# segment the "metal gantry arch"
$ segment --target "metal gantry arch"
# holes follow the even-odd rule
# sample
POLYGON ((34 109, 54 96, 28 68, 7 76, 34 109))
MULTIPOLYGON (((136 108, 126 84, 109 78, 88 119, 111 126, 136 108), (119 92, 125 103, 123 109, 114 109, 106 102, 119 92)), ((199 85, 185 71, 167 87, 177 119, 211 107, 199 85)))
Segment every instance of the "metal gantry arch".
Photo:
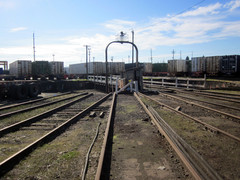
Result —
POLYGON ((125 43, 133 45, 136 51, 136 68, 138 68, 138 49, 136 45, 132 42, 126 41, 114 41, 110 42, 106 47, 105 52, 105 56, 106 62, 105 60, 106 64, 106 92, 108 92, 108 48, 111 44, 116 43, 124 44, 125 43))

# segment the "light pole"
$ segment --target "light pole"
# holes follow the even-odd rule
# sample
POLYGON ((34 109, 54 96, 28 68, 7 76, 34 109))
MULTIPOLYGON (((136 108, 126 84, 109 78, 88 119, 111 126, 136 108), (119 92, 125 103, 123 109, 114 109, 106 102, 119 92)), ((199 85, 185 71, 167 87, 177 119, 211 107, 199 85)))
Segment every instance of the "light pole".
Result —
POLYGON ((86 46, 86 75, 88 79, 88 48, 90 48, 90 46, 88 45, 84 45, 85 48, 86 46))
MULTIPOLYGON (((124 39, 123 39, 125 34, 122 31, 120 34, 120 41, 113 41, 109 43, 106 47, 105 52, 106 72, 106 92, 108 92, 108 48, 111 44, 116 43, 125 44, 129 44, 133 45, 136 51, 136 69, 138 69, 138 50, 137 46, 133 43, 128 41, 124 41, 124 39)), ((136 73, 134 76, 134 80, 136 80, 136 76, 135 78, 136 73)))
MULTIPOLYGON (((134 59, 134 46, 132 46, 132 65, 133 67, 134 59)), ((134 43, 134 31, 132 29, 132 43, 134 43)))

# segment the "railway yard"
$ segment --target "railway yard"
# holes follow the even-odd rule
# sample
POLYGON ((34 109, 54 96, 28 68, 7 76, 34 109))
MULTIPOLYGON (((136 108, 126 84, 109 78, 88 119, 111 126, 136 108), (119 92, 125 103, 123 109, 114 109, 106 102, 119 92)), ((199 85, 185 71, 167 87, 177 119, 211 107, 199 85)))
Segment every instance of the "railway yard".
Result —
POLYGON ((215 91, 177 88, 173 87, 153 86, 145 84, 144 91, 131 93, 105 93, 92 89, 81 90, 64 93, 42 93, 38 98, 13 102, 5 101, 0 104, 0 171, 1 179, 115 179, 240 179, 240 95, 239 91, 215 91))

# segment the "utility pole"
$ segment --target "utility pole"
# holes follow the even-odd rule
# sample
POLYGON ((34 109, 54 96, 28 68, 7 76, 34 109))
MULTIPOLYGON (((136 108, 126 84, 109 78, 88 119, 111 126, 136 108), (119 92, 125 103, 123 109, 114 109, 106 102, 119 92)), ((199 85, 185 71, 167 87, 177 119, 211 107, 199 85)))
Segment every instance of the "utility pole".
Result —
POLYGON ((88 78, 88 48, 91 46, 87 45, 84 45, 85 48, 86 46, 86 75, 88 78))
POLYGON ((151 51, 151 63, 153 62, 152 59, 153 61, 152 54, 152 48, 151 51))
POLYGON ((53 62, 54 60, 55 54, 51 55, 53 56, 53 62))
MULTIPOLYGON (((95 57, 93 57, 93 74, 95 74, 95 68, 94 63, 95 57)), ((94 80, 95 80, 95 79, 94 78, 94 80)))
POLYGON ((89 74, 91 69, 90 58, 90 49, 91 51, 90 47, 88 50, 89 54, 89 74))
POLYGON ((182 59, 181 52, 180 50, 180 61, 182 59))
POLYGON ((33 32, 33 59, 35 63, 35 51, 36 53, 35 48, 35 37, 33 32))
POLYGON ((174 56, 175 52, 173 48, 172 54, 173 52, 173 59, 174 61, 174 56))
MULTIPOLYGON (((132 66, 134 63, 134 46, 132 44, 132 66)), ((132 30, 132 43, 134 43, 134 30, 132 30)))

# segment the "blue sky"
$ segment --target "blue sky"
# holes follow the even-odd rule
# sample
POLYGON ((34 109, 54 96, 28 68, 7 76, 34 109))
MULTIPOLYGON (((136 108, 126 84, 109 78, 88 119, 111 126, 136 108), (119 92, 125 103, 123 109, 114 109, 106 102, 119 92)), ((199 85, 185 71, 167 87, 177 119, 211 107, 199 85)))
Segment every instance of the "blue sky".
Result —
MULTIPOLYGON (((32 36, 33 32, 35 33, 36 51, 36 60, 53 60, 53 53, 56 61, 64 61, 65 66, 77 63, 85 62, 85 45, 91 45, 91 61, 95 56, 95 61, 105 61, 105 48, 109 42, 116 40, 121 30, 127 34, 126 40, 131 40, 131 31, 134 30, 135 38, 135 43, 139 50, 139 62, 150 62, 150 51, 152 48, 153 62, 167 62, 167 60, 172 59, 172 51, 175 50, 175 58, 180 59, 180 52, 183 59, 187 56, 191 57, 221 55, 240 54, 240 0, 223 0, 219 1, 215 0, 146 0, 76 0, 0 0, 0 60, 6 60, 10 63, 16 60, 33 60, 32 36)), ((131 62, 131 46, 126 44, 114 44, 109 47, 109 60, 111 56, 116 61, 131 62)))

